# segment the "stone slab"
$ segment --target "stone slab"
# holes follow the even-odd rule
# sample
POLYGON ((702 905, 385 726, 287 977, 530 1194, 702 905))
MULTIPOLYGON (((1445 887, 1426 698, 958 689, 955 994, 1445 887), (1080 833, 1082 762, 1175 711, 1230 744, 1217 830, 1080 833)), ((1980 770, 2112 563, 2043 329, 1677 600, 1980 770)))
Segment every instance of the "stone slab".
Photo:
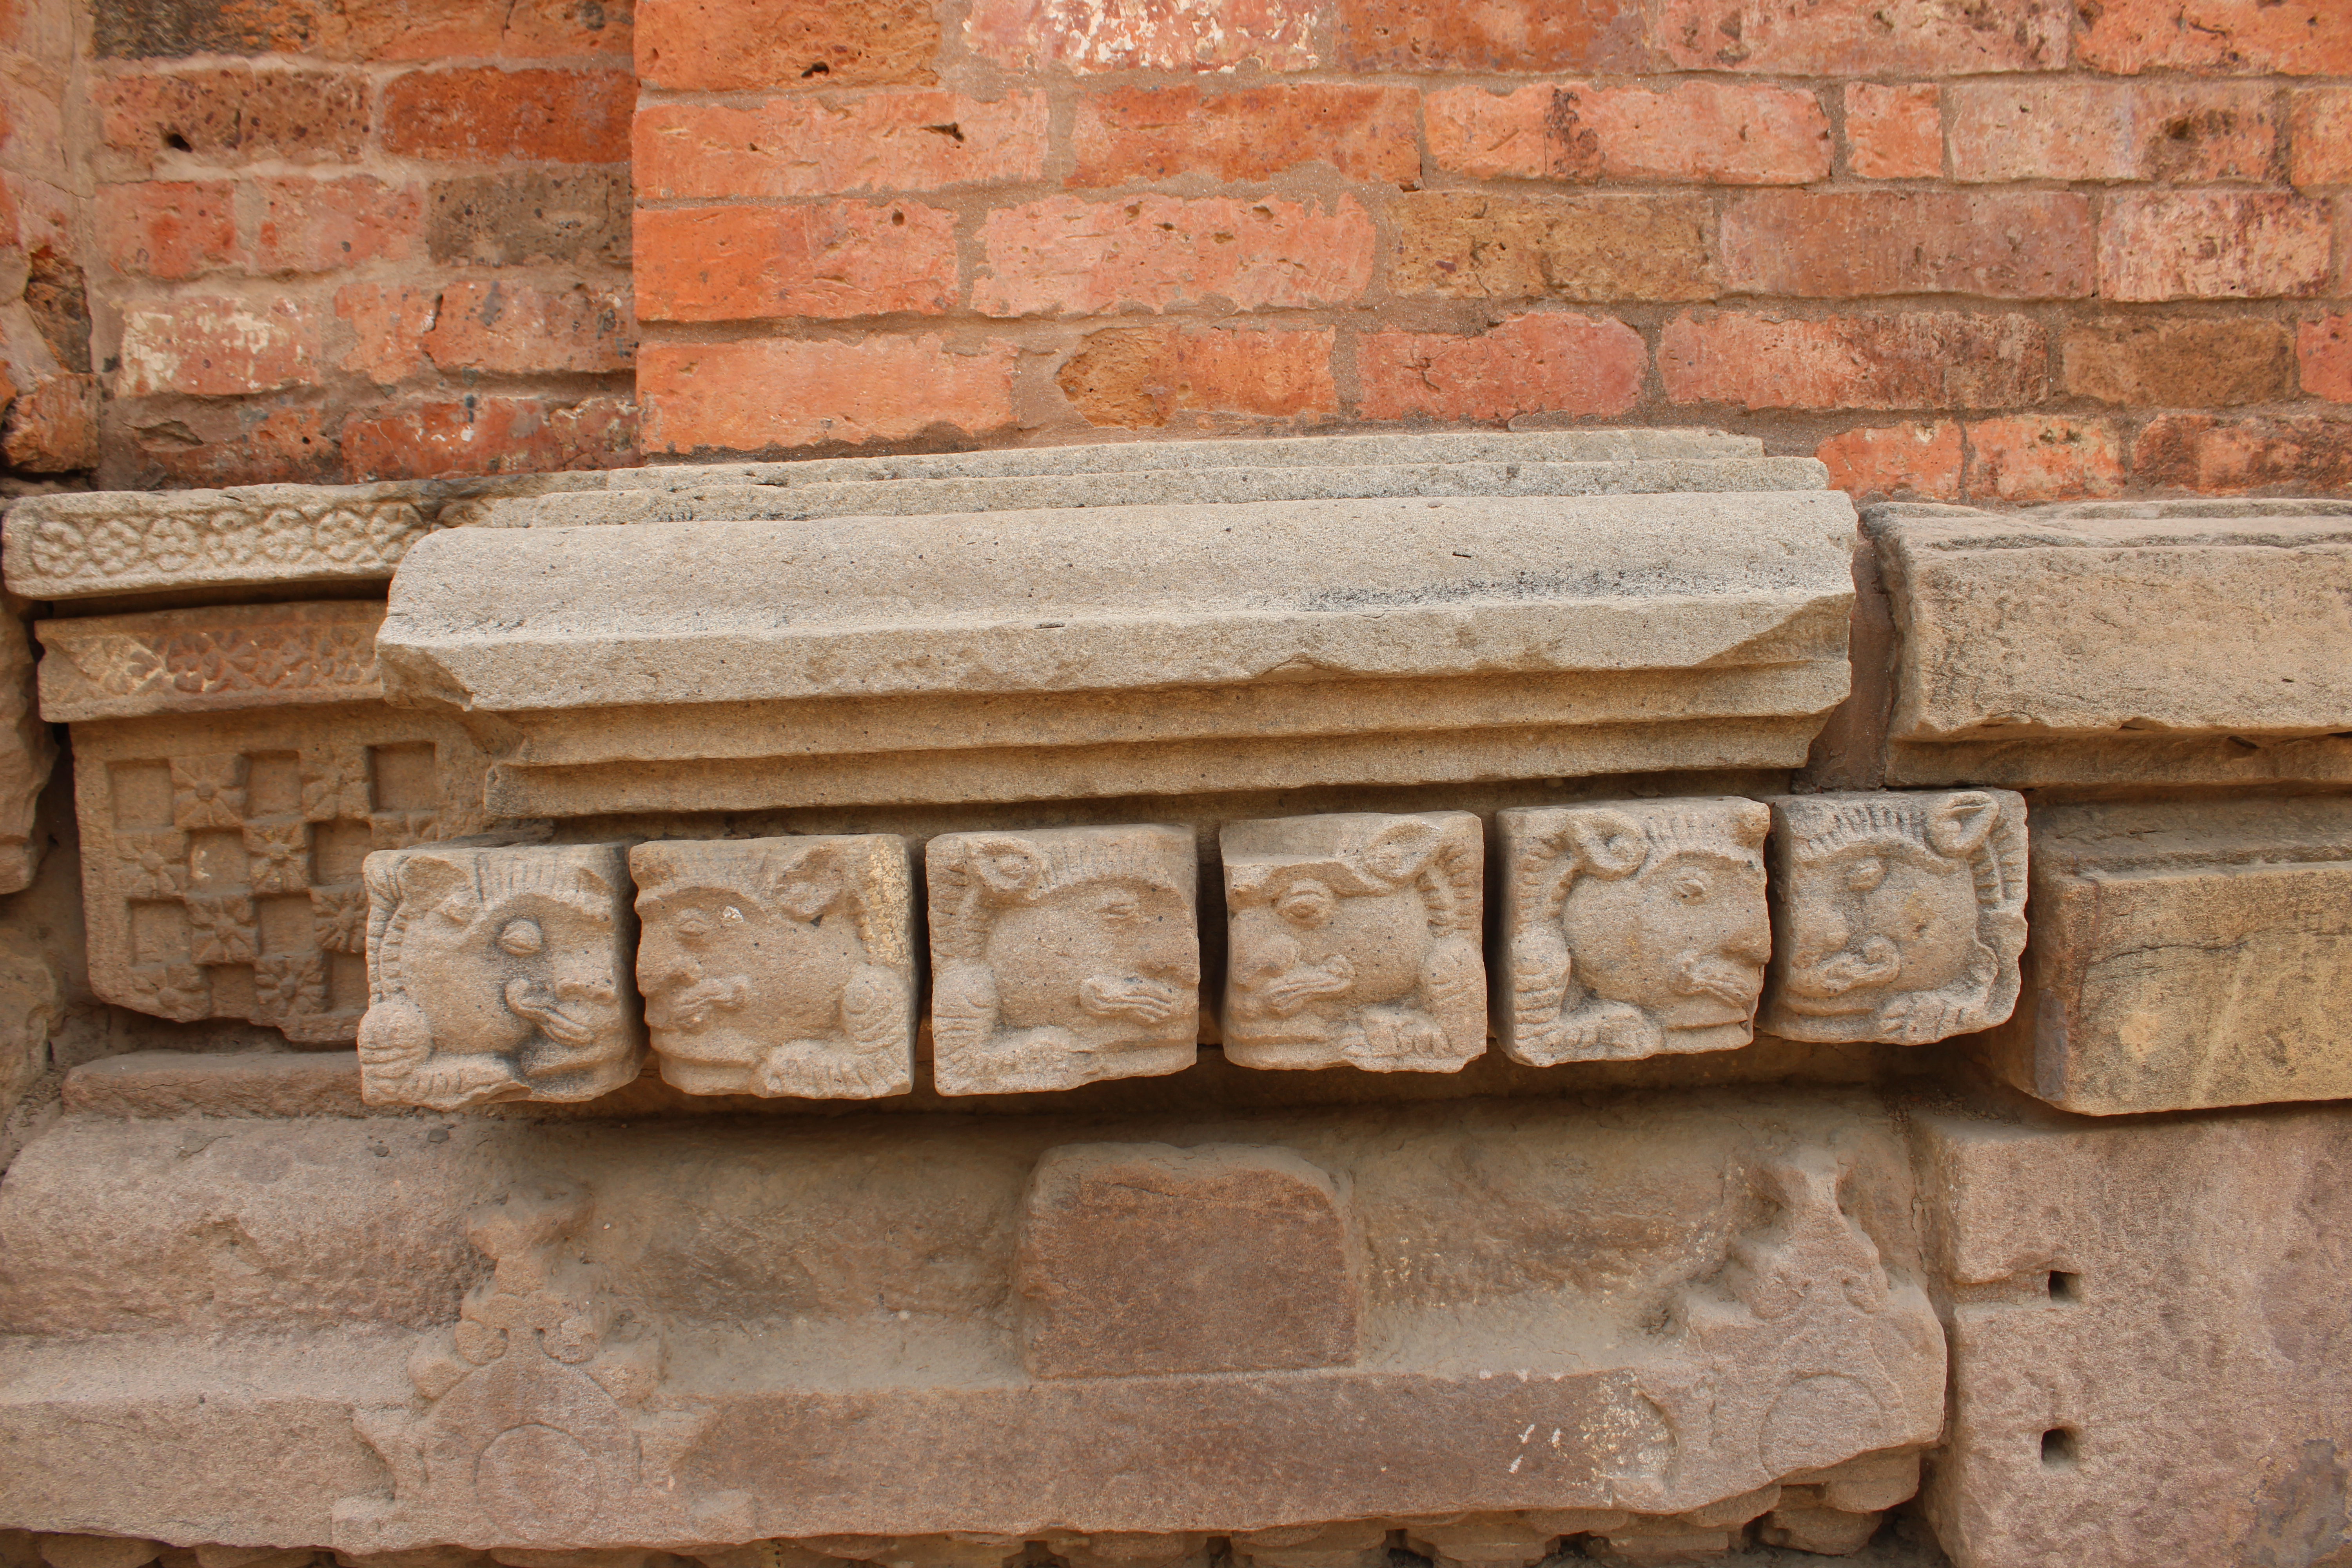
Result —
POLYGON ((0 602, 0 894, 16 892, 32 884, 47 839, 36 830, 36 816, 57 756, 57 746, 37 711, 34 658, 25 624, 12 605, 0 602))
POLYGON ((2340 1005, 2352 976, 2352 801, 2311 797, 2058 805, 2036 811, 2032 829, 2032 941, 2026 956, 2023 998, 2013 1017, 1988 1041, 1988 1058, 2010 1084, 2070 1110, 2099 1115, 2352 1098, 2352 1026, 2340 1005))
POLYGON ((62 1090, 65 1108, 70 1113, 126 1119, 168 1118, 176 1116, 256 1117, 363 1116, 372 1113, 362 1099, 359 1058, 350 1051, 206 1053, 155 1050, 132 1052, 80 1065, 66 1074, 62 1090))
POLYGON ((53 722, 372 700, 382 697, 373 644, 384 606, 373 601, 329 601, 320 603, 214 607, 41 621, 35 629, 47 655, 39 666, 41 716, 53 722))

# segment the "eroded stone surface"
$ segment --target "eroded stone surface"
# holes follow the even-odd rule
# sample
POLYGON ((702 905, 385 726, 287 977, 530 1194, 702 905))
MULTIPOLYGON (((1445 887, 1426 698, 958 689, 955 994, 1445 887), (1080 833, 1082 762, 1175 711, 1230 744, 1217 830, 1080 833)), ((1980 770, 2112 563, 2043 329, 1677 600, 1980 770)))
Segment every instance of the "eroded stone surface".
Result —
POLYGON ((1485 1051, 1486 1039, 1486 970, 1481 951, 1483 858, 1482 825, 1468 812, 1414 816, 1355 814, 1226 823, 1220 832, 1229 923, 1227 973, 1221 1025, 1225 1055, 1246 1067, 1300 1068, 1349 1065, 1377 1071, 1454 1071, 1485 1051))
POLYGON ((628 854, 640 926, 635 967, 656 1061, 666 1080, 691 1093, 858 1099, 905 1092, 912 1087, 916 991, 911 868, 906 841, 894 836, 662 842, 638 845, 628 854))
POLYGON ((56 759, 57 747, 37 712, 35 696, 35 664, 24 623, 10 605, 0 603, 0 895, 29 887, 41 858, 43 841, 35 834, 35 816, 56 759))
POLYGON ((936 1085, 942 1094, 958 1095, 1061 1089, 1104 1079, 1169 1074, 1191 1066, 1197 1053, 1200 967, 1196 921, 1197 866, 1192 835, 1173 826, 1059 828, 1023 834, 950 834, 931 838, 927 847, 936 1085))
POLYGON ((372 601, 331 601, 312 604, 230 606, 42 621, 35 628, 47 656, 39 666, 41 716, 51 722, 371 700, 382 696, 373 645, 383 605, 372 601))
POLYGON ((2352 1097, 2352 1030, 2338 1000, 2352 984, 2352 934, 2342 916, 2352 898, 2352 803, 2331 797, 2076 805, 2038 810, 2032 831, 2033 927, 2021 1004, 1989 1047, 1998 1071, 2018 1088, 2071 1110, 2105 1115, 2352 1097))
POLYGON ((1725 797, 1607 802, 1565 808, 1515 808, 1497 813, 1502 908, 1496 965, 1504 989, 1496 1006, 1498 1033, 1513 1059, 1541 1067, 1566 1061, 1726 1049, 1748 1044, 1771 942, 1762 850, 1771 815, 1759 802, 1725 797))
POLYGON ((2026 826, 2023 797, 2004 789, 1975 791, 1830 793, 1774 798, 1770 859, 1773 951, 1759 1025, 1788 1038, 1812 1041, 1874 1040, 1916 1046, 1989 1027, 2009 1017, 2019 992, 2019 955, 2025 942, 2026 826))
POLYGON ((1357 1360, 1361 1258, 1345 1198, 1329 1174, 1286 1150, 1229 1145, 1096 1144, 1055 1148, 1039 1163, 1024 1204, 1014 1286, 1023 1304, 1023 1363, 1039 1378, 1276 1370, 1346 1364, 1357 1360))
POLYGON ((635 932, 625 845, 425 847, 372 853, 364 862, 369 1005, 357 1032, 366 1100, 448 1110, 513 1100, 583 1100, 633 1081, 642 1066, 646 1037, 630 963, 635 932))

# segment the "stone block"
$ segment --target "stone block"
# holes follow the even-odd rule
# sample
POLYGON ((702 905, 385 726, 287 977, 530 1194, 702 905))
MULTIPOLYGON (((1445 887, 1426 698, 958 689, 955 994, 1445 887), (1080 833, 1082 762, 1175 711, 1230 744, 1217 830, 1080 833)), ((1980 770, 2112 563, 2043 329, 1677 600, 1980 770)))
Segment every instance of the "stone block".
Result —
POLYGON ((1021 1303, 1023 1360, 1032 1376, 1054 1378, 1272 1371, 1350 1364, 1360 1349, 1361 1254, 1344 1193, 1329 1174, 1286 1149, 1213 1144, 1186 1148, 1144 1143, 1068 1145, 1050 1151, 1039 1162, 1024 1201, 1014 1279, 1021 1303))
POLYGON ((2339 915, 2352 898, 2352 804, 2332 796, 2276 799, 2059 805, 2037 812, 2032 827, 2032 942, 2026 955, 2022 1003, 1989 1045, 1990 1058, 2009 1083, 2069 1110, 2103 1115, 2352 1097, 2352 1029, 2336 1000, 2352 982, 2352 939, 2339 915))
POLYGON ((462 731, 445 719, 357 701, 309 707, 80 721, 72 730, 90 987, 100 999, 177 1022, 225 1016, 273 1026, 305 1044, 350 1043, 366 1006, 367 902, 361 866, 369 851, 479 832, 485 759, 462 731))
POLYGON ((34 628, 47 656, 39 664, 42 718, 58 722, 373 700, 382 697, 373 642, 383 607, 373 601, 330 601, 311 604, 227 606, 42 621, 34 628))
POLYGON ((1200 964, 1196 916, 1198 867, 1192 835, 1180 827, 1143 826, 939 835, 927 844, 935 1083, 949 1096, 1064 1089, 1105 1079, 1164 1075, 1192 1067, 1198 1052, 1200 964))
POLYGON ((4 1121, 50 1064, 49 1039, 66 1015, 66 999, 55 961, 46 952, 21 950, 0 952, 0 1122, 4 1121))
POLYGON ((1480 820, 1467 812, 1402 816, 1356 814, 1224 823, 1220 832, 1229 924, 1227 975, 1220 1026, 1227 1059, 1253 1068, 1306 1068, 1349 1065, 1373 1071, 1457 1071, 1486 1049, 1486 979, 1481 949, 1483 846, 1480 820))
POLYGON ((2027 837, 2023 797, 2003 789, 1969 791, 1830 793, 1774 798, 1770 862, 1773 949, 1759 1024, 1785 1038, 1822 1042, 1877 1040, 1916 1046, 1987 1028, 2010 1017, 2019 994, 2019 958, 2026 938, 2027 837))
POLYGON ((640 929, 635 966, 656 1062, 666 1081, 690 1093, 864 1099, 907 1092, 912 1086, 917 984, 911 868, 907 843, 893 835, 663 842, 637 845, 628 853, 640 929))
POLYGON ((46 845, 46 835, 36 833, 36 816, 57 755, 57 746, 37 709, 35 661, 24 621, 7 605, 0 603, 0 894, 14 893, 30 885, 46 845))
POLYGON ((1512 808, 1496 814, 1502 907, 1497 942, 1497 1032, 1508 1056, 1529 1065, 1727 1049, 1748 1044, 1771 943, 1762 852, 1771 813, 1757 801, 1723 797, 1603 802, 1572 807, 1512 808))
POLYGON ((629 529, 453 529, 426 539, 404 561, 377 646, 395 700, 455 709, 502 750, 490 807, 505 816, 1093 796, 1696 768, 1793 767, 1847 688, 1853 507, 1835 491, 1269 501, 1247 510, 1195 503, 841 520, 822 530, 771 521, 657 523, 629 529))
POLYGON ((357 1031, 364 1096, 370 1103, 418 1105, 444 1110, 514 1100, 574 1101, 591 1099, 635 1080, 643 1064, 646 1034, 630 965, 636 931, 624 844, 506 847, 435 846, 374 852, 365 861, 369 1005, 357 1031))
POLYGON ((260 486, 238 489, 144 493, 86 492, 31 498, 8 508, 0 560, 9 589, 30 599, 59 600, 186 587, 221 588, 388 579, 407 548, 430 531, 429 499, 405 484, 348 487, 260 486))
POLYGON ((125 1119, 164 1118, 186 1115, 263 1118, 310 1116, 360 1116, 371 1113, 362 1099, 360 1065, 355 1053, 341 1051, 199 1052, 156 1050, 130 1052, 78 1066, 66 1075, 61 1094, 68 1111, 125 1119))

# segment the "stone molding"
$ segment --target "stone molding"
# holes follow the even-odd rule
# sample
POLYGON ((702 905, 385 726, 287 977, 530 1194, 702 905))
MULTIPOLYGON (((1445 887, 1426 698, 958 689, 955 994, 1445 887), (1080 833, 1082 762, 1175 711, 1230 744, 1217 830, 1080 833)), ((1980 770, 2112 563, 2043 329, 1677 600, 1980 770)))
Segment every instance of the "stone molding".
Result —
POLYGON ((41 717, 52 722, 374 700, 383 696, 373 645, 383 605, 372 601, 328 601, 323 603, 209 608, 42 621, 34 629, 48 657, 39 666, 41 717))

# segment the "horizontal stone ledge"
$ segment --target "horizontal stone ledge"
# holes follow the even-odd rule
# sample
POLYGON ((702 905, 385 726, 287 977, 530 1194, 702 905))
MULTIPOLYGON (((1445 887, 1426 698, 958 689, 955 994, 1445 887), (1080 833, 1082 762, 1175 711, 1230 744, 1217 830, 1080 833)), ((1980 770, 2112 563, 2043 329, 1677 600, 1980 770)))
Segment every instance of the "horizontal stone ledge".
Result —
POLYGON ((373 644, 384 606, 378 601, 329 601, 315 603, 216 607, 44 620, 34 628, 47 654, 38 667, 41 717, 54 722, 373 700, 383 696, 373 644))

